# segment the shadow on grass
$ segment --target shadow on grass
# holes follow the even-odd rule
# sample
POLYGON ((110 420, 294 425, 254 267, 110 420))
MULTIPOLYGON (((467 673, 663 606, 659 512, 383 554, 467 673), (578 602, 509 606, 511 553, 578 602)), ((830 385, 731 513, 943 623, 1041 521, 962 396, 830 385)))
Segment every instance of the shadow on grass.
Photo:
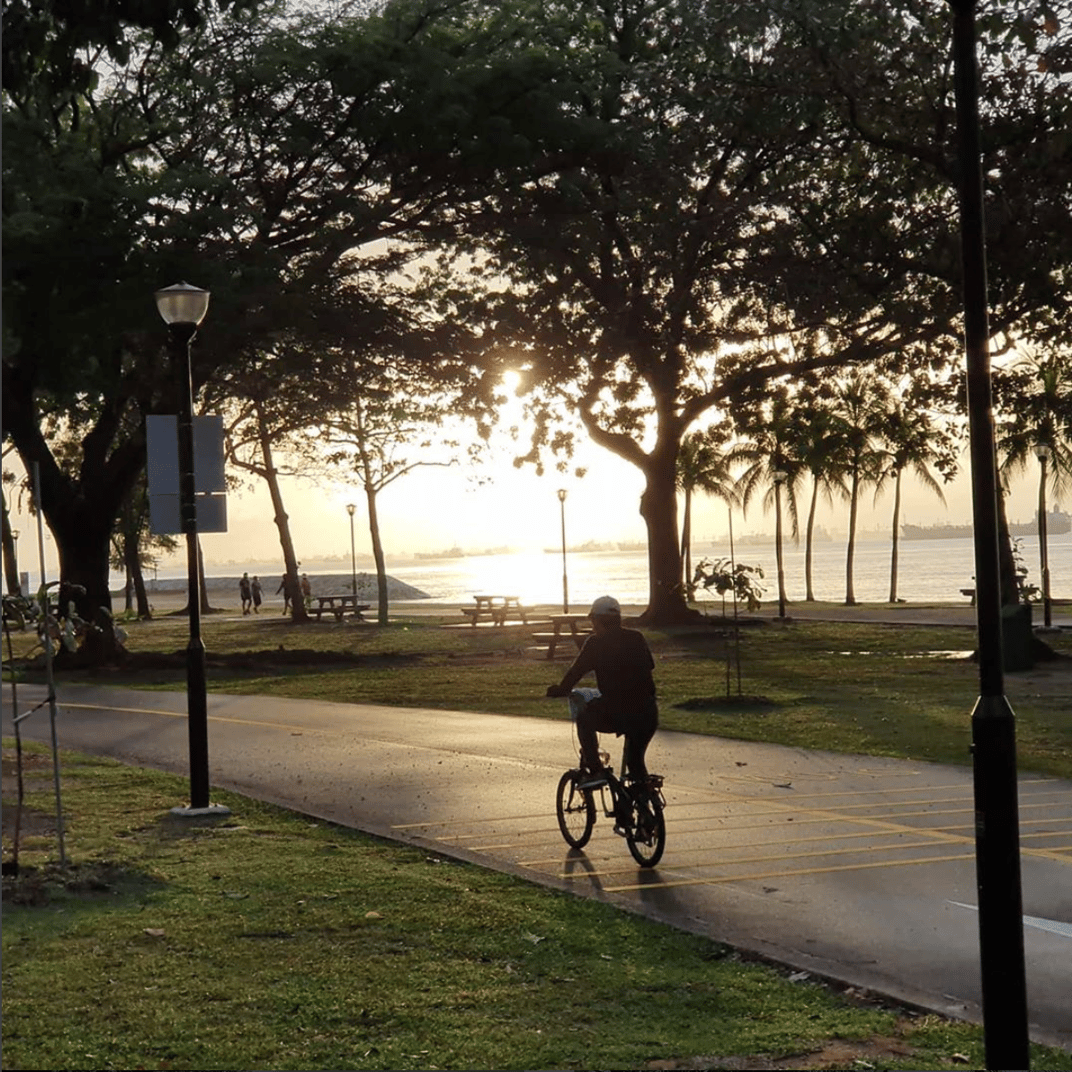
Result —
POLYGON ((80 863, 68 863, 65 867, 56 862, 35 866, 21 866, 18 873, 3 875, 2 897, 4 905, 53 911, 59 905, 68 913, 97 911, 101 909, 127 905, 163 888, 167 884, 135 867, 108 861, 92 861, 80 863))

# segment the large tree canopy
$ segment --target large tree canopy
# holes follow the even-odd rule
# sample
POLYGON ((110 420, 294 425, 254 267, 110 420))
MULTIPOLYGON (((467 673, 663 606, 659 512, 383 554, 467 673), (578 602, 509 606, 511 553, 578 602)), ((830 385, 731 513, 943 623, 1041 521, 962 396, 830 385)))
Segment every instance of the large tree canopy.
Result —
MULTIPOLYGON (((144 415, 176 411, 177 384, 152 302, 153 289, 184 279, 212 290, 212 308, 193 350, 197 386, 289 349, 368 348, 387 333, 395 342, 413 321, 396 275, 418 248, 404 240, 440 229, 453 201, 447 192, 460 169, 449 145, 471 100, 517 106, 502 71, 479 58, 498 41, 479 26, 466 36, 419 0, 378 16, 334 18, 313 10, 218 17, 165 51, 149 37, 134 43, 129 63, 101 66, 101 78, 79 95, 80 108, 57 112, 44 93, 5 98, 3 425, 26 465, 40 465, 44 511, 57 542, 63 580, 85 587, 84 614, 108 604, 108 538, 120 505, 144 464, 144 415), (43 430, 48 419, 60 420, 82 439, 82 456, 65 461, 56 456, 43 430), (450 94, 416 91, 449 65, 455 75, 450 94), (434 131, 443 151, 422 162, 421 130, 434 131)), ((307 378, 295 391, 298 401, 308 399, 307 378)))
MULTIPOLYGON (((142 5, 86 0, 115 23, 70 36, 66 0, 36 6, 13 2, 11 13, 45 13, 48 41, 66 41, 94 76, 66 81, 62 107, 54 94, 60 61, 26 61, 5 99, 3 422, 25 463, 41 464, 45 511, 59 545, 64 579, 86 585, 89 609, 107 601, 107 538, 120 503, 144 462, 143 415, 174 411, 176 387, 150 301, 153 289, 183 278, 213 290, 213 307, 196 346, 195 380, 257 395, 257 375, 290 353, 367 357, 374 342, 400 353, 401 338, 419 338, 426 371, 448 355, 484 401, 502 366, 522 367, 537 423, 534 450, 570 444, 554 423, 565 412, 594 440, 644 471, 653 622, 684 614, 674 486, 682 437, 705 415, 748 404, 814 370, 883 362, 903 372, 957 355, 960 307, 948 11, 940 4, 771 0, 398 1, 370 14, 305 4, 237 14, 179 0, 142 19, 142 5), (427 294, 401 272, 431 250, 443 255, 432 319, 419 313, 427 294), (63 463, 41 430, 50 419, 82 437, 82 457, 63 463), (457 329, 471 326, 484 347, 483 370, 466 360, 457 329)), ((994 328, 1003 337, 1068 338, 1070 113, 1068 0, 1033 21, 1017 5, 997 6, 984 19, 983 93, 994 328)), ((292 366, 279 383, 302 383, 292 366)))
MULTIPOLYGON (((938 5, 868 3, 767 3, 591 0, 542 6, 525 27, 530 40, 559 53, 570 78, 559 85, 551 132, 569 152, 550 170, 545 144, 493 186, 468 223, 468 255, 484 270, 484 293, 466 277, 471 302, 451 291, 446 308, 483 321, 501 359, 524 365, 537 422, 536 447, 550 440, 549 427, 564 407, 579 416, 590 438, 642 469, 647 483, 640 505, 649 533, 651 622, 684 615, 673 477, 682 437, 708 410, 750 404, 772 384, 790 382, 807 371, 876 361, 902 369, 952 360, 959 352, 959 274, 948 13, 938 5)), ((1038 227, 1067 203, 1069 87, 1038 67, 1022 34, 1010 67, 992 57, 985 69, 997 331, 1047 330, 1068 315, 1060 300, 1070 261, 1067 242, 1038 227), (1047 266, 1025 271, 1024 248, 1029 239, 1034 255, 1047 266)))

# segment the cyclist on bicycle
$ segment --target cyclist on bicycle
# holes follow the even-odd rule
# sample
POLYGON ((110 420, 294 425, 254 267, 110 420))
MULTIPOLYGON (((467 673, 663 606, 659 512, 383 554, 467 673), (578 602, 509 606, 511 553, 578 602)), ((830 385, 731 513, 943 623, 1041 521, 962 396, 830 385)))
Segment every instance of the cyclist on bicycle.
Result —
POLYGON ((566 697, 581 678, 594 671, 600 695, 589 702, 577 716, 577 732, 581 747, 582 766, 591 776, 588 782, 597 783, 603 772, 598 746, 598 732, 612 732, 619 736, 625 735, 628 770, 640 781, 648 778, 644 755, 659 723, 653 676, 654 660, 641 632, 622 627, 620 604, 613 597, 605 596, 595 599, 588 616, 594 628, 576 659, 557 685, 549 686, 546 695, 552 697, 566 697))

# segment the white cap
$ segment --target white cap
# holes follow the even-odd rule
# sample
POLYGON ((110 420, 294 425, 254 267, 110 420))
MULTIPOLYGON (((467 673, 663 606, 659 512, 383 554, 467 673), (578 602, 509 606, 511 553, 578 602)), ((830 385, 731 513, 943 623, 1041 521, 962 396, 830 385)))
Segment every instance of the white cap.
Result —
POLYGON ((588 616, 595 616, 611 614, 621 615, 621 608, 619 602, 614 598, 610 596, 598 597, 593 603, 588 616))

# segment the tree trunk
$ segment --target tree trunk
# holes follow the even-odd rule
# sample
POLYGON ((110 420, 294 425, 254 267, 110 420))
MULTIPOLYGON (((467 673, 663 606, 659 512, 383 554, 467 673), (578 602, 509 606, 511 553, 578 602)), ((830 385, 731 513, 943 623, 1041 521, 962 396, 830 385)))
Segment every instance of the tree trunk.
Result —
POLYGON ((309 618, 300 585, 298 574, 298 565, 289 529, 288 516, 285 511, 277 471, 273 462, 269 429, 261 405, 257 403, 258 432, 265 472, 264 476, 268 486, 274 512, 274 520, 277 527, 284 559, 287 585, 291 594, 291 620, 295 623, 309 622, 309 618))
POLYGON ((678 538, 675 469, 675 452, 657 448, 647 459, 642 469, 646 477, 646 486, 640 500, 640 513, 646 524, 648 536, 649 580, 649 604, 638 620, 645 625, 666 625, 691 621, 700 615, 688 607, 681 585, 682 561, 678 538))
POLYGON ((2 545, 6 592, 11 595, 21 595, 21 590, 16 553, 17 547, 10 524, 5 496, 2 505, 2 545))
POLYGON ((148 600, 144 577, 138 552, 138 540, 135 539, 135 552, 132 559, 130 569, 137 609, 137 617, 141 620, 148 620, 152 618, 152 611, 148 600))
POLYGON ((852 478, 848 540, 846 560, 846 592, 845 605, 851 606, 856 604, 853 580, 856 530, 858 510, 859 472, 858 468, 854 468, 852 478))
MULTIPOLYGON (((198 570, 197 585, 199 593, 200 614, 216 613, 216 609, 210 606, 206 581, 203 554, 199 535, 197 541, 197 566, 198 570)), ((187 591, 188 603, 176 614, 189 615, 189 591, 187 591)))
POLYGON ((890 604, 897 603, 898 558, 899 540, 899 518, 901 499, 901 472, 898 468, 895 478, 895 490, 892 525, 891 564, 889 600, 890 604))
POLYGON ((124 598, 124 608, 128 613, 133 609, 134 601, 134 578, 138 570, 139 555, 138 540, 137 536, 131 532, 130 526, 125 526, 122 535, 122 542, 123 562, 125 573, 124 598))
POLYGON ((375 487, 366 482, 366 495, 368 508, 370 536, 377 577, 377 620, 379 625, 386 626, 389 620, 389 604, 384 552, 379 528, 375 487))
POLYGON ((121 420, 129 399, 114 398, 105 402, 92 429, 82 438, 83 458, 76 477, 69 476, 60 466, 41 430, 41 422, 32 379, 13 367, 4 366, 3 428, 11 439, 31 480, 36 466, 40 488, 39 506, 55 541, 60 562, 61 582, 86 589, 74 597, 80 616, 91 622, 101 607, 111 611, 109 584, 109 540, 114 523, 122 504, 145 466, 144 425, 136 422, 128 440, 120 437, 121 420))
POLYGON ((814 523, 817 510, 817 501, 819 490, 819 481, 813 476, 813 487, 806 529, 805 568, 805 578, 806 588, 805 601, 810 602, 815 601, 812 576, 813 546, 814 523))
POLYGON ((94 621, 101 607, 111 613, 111 597, 109 588, 110 566, 110 539, 111 519, 76 507, 70 510, 59 510, 49 521, 59 557, 60 580, 65 590, 74 590, 73 600, 79 616, 87 621, 94 621))

